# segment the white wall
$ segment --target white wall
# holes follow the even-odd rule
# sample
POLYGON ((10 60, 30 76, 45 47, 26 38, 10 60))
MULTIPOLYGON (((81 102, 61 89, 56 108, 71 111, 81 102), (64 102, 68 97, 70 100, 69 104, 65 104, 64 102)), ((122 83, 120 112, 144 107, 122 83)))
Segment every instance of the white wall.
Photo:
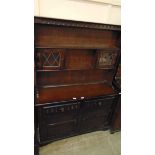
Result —
POLYGON ((47 17, 63 19, 67 19, 80 21, 84 21, 101 23, 105 23, 112 24, 121 25, 121 19, 120 21, 121 15, 120 16, 121 12, 120 0, 35 0, 35 16, 47 17))
POLYGON ((36 16, 40 16, 39 11, 39 0, 34 0, 34 15, 36 16))

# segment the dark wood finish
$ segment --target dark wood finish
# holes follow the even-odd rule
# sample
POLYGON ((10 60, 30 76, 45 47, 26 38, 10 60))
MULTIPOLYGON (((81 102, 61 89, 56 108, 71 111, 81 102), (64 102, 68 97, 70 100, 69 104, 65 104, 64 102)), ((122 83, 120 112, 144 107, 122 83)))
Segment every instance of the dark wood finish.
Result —
POLYGON ((36 129, 38 132, 38 140, 40 145, 46 144, 52 141, 71 136, 99 130, 111 129, 112 120, 118 101, 119 91, 114 84, 114 78, 118 65, 120 54, 120 26, 103 24, 99 24, 84 22, 80 22, 63 20, 35 17, 35 73, 36 78, 35 83, 35 107, 37 115, 37 122, 36 129))
POLYGON ((111 113, 113 110, 115 106, 116 101, 118 97, 117 95, 112 95, 114 96, 108 96, 100 98, 87 100, 75 101, 60 103, 51 104, 43 106, 39 106, 39 119, 40 133, 40 137, 42 144, 45 144, 51 141, 59 139, 64 137, 71 136, 79 134, 93 131, 100 130, 108 129, 110 125, 110 119, 111 113))
POLYGON ((115 112, 113 118, 111 128, 111 133, 113 133, 121 130, 121 95, 118 100, 117 107, 115 108, 115 112))
POLYGON ((114 67, 119 50, 115 49, 111 50, 107 49, 108 50, 99 49, 101 50, 87 49, 65 49, 45 48, 37 48, 36 51, 36 60, 37 62, 36 67, 38 71, 43 70, 43 71, 50 70, 78 70, 95 69, 96 67, 99 68, 109 68, 109 69, 114 67))
POLYGON ((39 155, 39 145, 37 137, 37 134, 35 132, 34 141, 34 155, 39 155))
MULTIPOLYGON (((117 107, 115 109, 113 116, 111 128, 111 133, 113 133, 121 130, 121 95, 120 95, 118 100, 117 107)), ((119 57, 119 64, 114 78, 113 83, 116 87, 119 92, 121 92, 121 57, 119 57)))
POLYGON ((102 69, 107 68, 113 68, 116 62, 117 55, 118 55, 117 51, 114 51, 110 50, 112 51, 102 50, 98 50, 97 55, 97 67, 100 68, 104 68, 102 69))
POLYGON ((66 50, 62 49, 55 49, 46 48, 42 49, 36 49, 36 57, 37 65, 36 63, 37 70, 51 70, 62 69, 62 68, 64 65, 64 51, 66 50))
POLYGON ((92 70, 68 70, 50 71, 38 71, 37 74, 38 85, 40 86, 55 85, 63 85, 78 84, 89 83, 93 83, 97 81, 97 82, 112 81, 113 71, 111 69, 107 70, 98 69, 94 69, 92 70))
POLYGON ((102 47, 103 48, 107 48, 116 47, 117 45, 117 38, 119 34, 118 32, 113 33, 112 31, 108 31, 104 30, 79 28, 65 27, 59 27, 47 25, 41 25, 37 24, 39 25, 35 25, 35 33, 37 33, 37 35, 35 39, 35 46, 38 47, 61 47, 73 47, 78 48, 76 47, 83 48, 81 47, 88 48, 98 48, 102 47))
POLYGON ((80 106, 79 102, 75 102, 75 101, 73 102, 57 103, 57 104, 41 106, 38 107, 39 111, 39 115, 40 137, 42 143, 45 143, 49 141, 67 136, 73 134, 76 130, 76 126, 78 114, 79 108, 80 110, 80 106))
POLYGON ((76 85, 66 86, 54 87, 56 86, 50 87, 38 88, 39 91, 38 96, 39 96, 37 102, 39 104, 44 104, 59 101, 73 100, 73 98, 81 99, 79 98, 83 97, 88 98, 100 96, 105 95, 114 94, 115 92, 112 87, 108 85, 103 83, 99 84, 98 83, 96 84, 86 84, 76 85))
POLYGON ((84 28, 95 29, 107 30, 118 31, 120 32, 121 28, 121 26, 117 25, 105 24, 95 23, 85 22, 75 21, 69 20, 55 19, 51 18, 39 17, 35 17, 34 22, 36 24, 42 24, 49 25, 53 26, 51 25, 57 26, 72 27, 84 28))
POLYGON ((67 52, 66 51, 65 58, 66 56, 65 63, 65 68, 68 69, 74 70, 79 69, 79 70, 88 69, 93 69, 95 64, 94 58, 95 54, 93 51, 87 50, 79 50, 75 49, 77 50, 71 50, 67 52))
POLYGON ((119 64, 118 69, 116 74, 115 79, 120 88, 121 88, 121 64, 119 64))

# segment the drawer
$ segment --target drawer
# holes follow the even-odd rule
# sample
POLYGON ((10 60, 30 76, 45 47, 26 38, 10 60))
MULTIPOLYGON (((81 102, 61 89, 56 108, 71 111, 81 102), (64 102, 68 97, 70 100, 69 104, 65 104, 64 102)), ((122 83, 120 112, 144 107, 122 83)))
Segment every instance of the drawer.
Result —
POLYGON ((92 117, 105 116, 109 114, 112 109, 112 108, 114 101, 115 97, 111 97, 113 98, 99 99, 95 100, 85 101, 82 108, 82 117, 92 117))
POLYGON ((62 138, 66 136, 68 136, 74 133, 75 133, 76 129, 76 122, 77 121, 73 120, 68 122, 56 124, 55 125, 51 124, 48 124, 44 126, 40 126, 40 138, 41 142, 51 141, 55 139, 62 138))
POLYGON ((46 106, 42 108, 41 113, 41 118, 42 122, 46 122, 46 124, 49 124, 68 121, 76 119, 78 112, 78 111, 80 107, 80 103, 76 102, 72 102, 72 103, 65 104, 53 106, 46 106))

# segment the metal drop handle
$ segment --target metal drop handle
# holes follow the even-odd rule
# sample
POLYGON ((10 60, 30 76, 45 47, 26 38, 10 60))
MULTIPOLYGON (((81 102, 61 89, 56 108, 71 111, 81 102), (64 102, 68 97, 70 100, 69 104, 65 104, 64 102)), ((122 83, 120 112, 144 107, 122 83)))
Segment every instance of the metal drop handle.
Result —
MULTIPOLYGON (((74 100, 77 100, 77 98, 75 97, 71 98, 74 100)), ((80 97, 80 99, 84 99, 84 97, 80 97)))

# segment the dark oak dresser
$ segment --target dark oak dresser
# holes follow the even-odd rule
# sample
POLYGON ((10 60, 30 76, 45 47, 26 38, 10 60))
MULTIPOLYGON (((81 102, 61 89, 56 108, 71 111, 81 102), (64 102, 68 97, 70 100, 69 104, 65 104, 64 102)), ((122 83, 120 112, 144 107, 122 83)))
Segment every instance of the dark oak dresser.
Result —
POLYGON ((34 51, 35 65, 35 128, 36 138, 38 142, 38 145, 44 145, 50 142, 60 139, 72 136, 94 131, 111 129, 118 104, 120 100, 120 91, 113 82, 119 66, 120 54, 121 27, 116 25, 101 24, 95 23, 81 22, 66 20, 52 19, 48 18, 34 17, 35 43, 34 51))

